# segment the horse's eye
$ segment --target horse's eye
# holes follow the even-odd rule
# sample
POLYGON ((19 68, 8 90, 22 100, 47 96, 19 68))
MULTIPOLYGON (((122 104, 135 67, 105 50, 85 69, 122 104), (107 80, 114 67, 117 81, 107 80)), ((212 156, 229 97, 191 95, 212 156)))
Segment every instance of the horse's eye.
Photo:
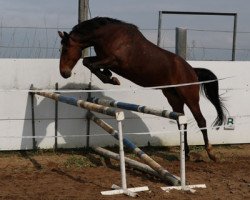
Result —
POLYGON ((61 45, 60 49, 59 47, 59 51, 61 54, 63 46, 61 45))

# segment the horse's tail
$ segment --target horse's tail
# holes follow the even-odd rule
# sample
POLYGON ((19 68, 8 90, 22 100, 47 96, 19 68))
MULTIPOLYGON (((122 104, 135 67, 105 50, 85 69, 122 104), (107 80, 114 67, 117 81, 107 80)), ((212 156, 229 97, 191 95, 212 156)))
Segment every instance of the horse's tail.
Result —
POLYGON ((204 68, 194 68, 195 71, 198 77, 198 80, 201 81, 206 81, 215 80, 215 81, 207 83, 202 83, 201 86, 202 92, 214 106, 217 112, 217 117, 214 122, 213 125, 214 126, 220 126, 223 124, 225 117, 225 113, 223 112, 227 110, 226 109, 222 102, 222 100, 219 94, 219 86, 217 78, 215 74, 209 70, 204 68))

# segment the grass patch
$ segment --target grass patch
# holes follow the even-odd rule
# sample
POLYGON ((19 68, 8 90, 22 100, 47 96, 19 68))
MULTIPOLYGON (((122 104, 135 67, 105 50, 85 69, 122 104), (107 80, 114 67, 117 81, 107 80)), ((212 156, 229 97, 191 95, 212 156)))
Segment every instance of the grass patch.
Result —
POLYGON ((198 145, 192 145, 194 146, 189 146, 190 150, 190 151, 197 152, 195 153, 201 152, 205 149, 204 146, 198 145))
POLYGON ((70 168, 74 167, 78 168, 91 167, 95 167, 95 166, 88 158, 81 156, 73 155, 68 158, 67 159, 64 163, 64 165, 66 168, 70 168))
POLYGON ((171 161, 176 161, 180 159, 176 156, 177 155, 172 154, 167 154, 166 156, 166 160, 171 161))

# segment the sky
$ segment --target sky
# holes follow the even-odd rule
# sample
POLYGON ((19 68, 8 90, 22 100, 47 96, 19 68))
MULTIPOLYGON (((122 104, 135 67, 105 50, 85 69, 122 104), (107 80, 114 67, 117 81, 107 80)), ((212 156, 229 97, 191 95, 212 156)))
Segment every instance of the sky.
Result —
MULTIPOLYGON (((78 10, 78 0, 0 0, 0 47, 4 45, 4 49, 0 48, 0 57, 17 56, 17 57, 34 56, 42 57, 57 56, 57 53, 51 48, 51 52, 47 51, 46 55, 40 50, 36 55, 32 55, 36 50, 23 48, 16 49, 10 47, 23 45, 25 47, 31 46, 34 47, 52 47, 56 48, 58 46, 59 38, 57 40, 57 29, 62 29, 68 31, 77 24, 78 10), (48 28, 44 30, 32 29, 20 29, 16 28, 8 29, 5 27, 41 27, 48 28), (27 52, 21 55, 20 50, 25 51, 27 52)), ((240 32, 237 36, 237 43, 236 47, 240 49, 250 49, 250 33, 241 33, 244 32, 250 32, 250 28, 249 24, 250 14, 249 9, 250 5, 250 1, 246 0, 212 0, 208 1, 200 0, 111 0, 90 0, 90 17, 101 16, 106 16, 119 19, 136 24, 147 38, 153 42, 156 42, 158 21, 158 14, 160 10, 173 11, 225 12, 238 13, 238 31, 240 32)), ((163 29, 173 29, 178 26, 190 29, 197 29, 231 31, 233 26, 233 17, 227 17, 175 16, 163 16, 163 29)), ((229 49, 216 54, 226 59, 230 59, 230 49, 232 45, 232 34, 225 32, 215 33, 211 32, 188 31, 188 42, 190 47, 194 48, 189 51, 190 56, 194 59, 202 58, 202 55, 195 57, 194 52, 195 47, 209 47, 211 52, 215 48, 224 48, 229 49)), ((163 34, 164 47, 174 47, 174 31, 169 30, 163 34)), ((250 59, 249 51, 239 51, 238 59, 250 59)), ((203 54, 209 54, 209 49, 205 53, 203 48, 203 54)))

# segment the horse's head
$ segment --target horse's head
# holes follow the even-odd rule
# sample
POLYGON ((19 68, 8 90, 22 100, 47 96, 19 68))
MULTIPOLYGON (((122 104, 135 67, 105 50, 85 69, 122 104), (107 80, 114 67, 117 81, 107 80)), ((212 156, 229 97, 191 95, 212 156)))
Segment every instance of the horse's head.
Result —
POLYGON ((71 72, 74 67, 79 59, 81 58, 82 54, 82 48, 81 44, 76 41, 71 35, 65 32, 62 32, 58 31, 59 36, 62 38, 61 43, 62 47, 61 45, 60 68, 60 73, 64 78, 68 78, 71 76, 71 72))

